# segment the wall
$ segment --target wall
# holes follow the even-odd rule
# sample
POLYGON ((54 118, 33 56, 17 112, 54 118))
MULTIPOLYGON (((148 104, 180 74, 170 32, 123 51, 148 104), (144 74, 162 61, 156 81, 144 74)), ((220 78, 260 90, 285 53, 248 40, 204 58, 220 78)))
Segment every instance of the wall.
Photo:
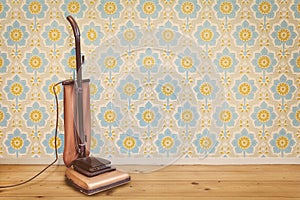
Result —
MULTIPOLYGON (((97 1, 43 0, 36 2, 29 0, 2 0, 0 4, 0 145, 0 157, 2 163, 43 162, 54 158, 54 136, 56 109, 52 87, 54 83, 75 76, 74 47, 73 33, 64 16, 71 15, 77 20, 82 33, 82 52, 86 55, 87 69, 96 69, 98 77, 91 77, 92 129, 92 153, 118 162, 133 163, 143 161, 168 163, 184 155, 183 163, 299 163, 300 149, 300 75, 300 29, 300 1, 251 0, 235 1, 231 0, 203 1, 148 0, 147 6, 144 1, 126 0, 97 1), (166 29, 170 29, 180 41, 174 43, 161 33, 166 29), (122 39, 119 46, 125 47, 126 55, 116 54, 117 48, 108 49, 122 39), (145 48, 130 55, 130 49, 140 45, 147 46, 147 41, 151 43, 150 50, 145 48), (154 60, 150 71, 143 59, 150 54, 154 60), (117 56, 117 66, 111 63, 105 63, 106 56, 117 56), (159 34, 145 40, 144 34, 157 30, 159 34), (132 39, 124 34, 127 29, 134 30, 132 39), (172 93, 164 93, 163 88, 168 82, 172 93), (131 86, 127 94, 122 85, 131 86), (187 49, 192 42, 195 49, 187 49), (160 47, 159 51, 150 51, 155 47, 160 47), (193 62, 193 67, 189 66, 189 62, 193 62)), ((63 114, 61 108, 60 115, 58 137, 59 154, 63 152, 63 114)), ((57 91, 62 109, 62 86, 57 91)), ((84 74, 96 75, 91 71, 84 74)))

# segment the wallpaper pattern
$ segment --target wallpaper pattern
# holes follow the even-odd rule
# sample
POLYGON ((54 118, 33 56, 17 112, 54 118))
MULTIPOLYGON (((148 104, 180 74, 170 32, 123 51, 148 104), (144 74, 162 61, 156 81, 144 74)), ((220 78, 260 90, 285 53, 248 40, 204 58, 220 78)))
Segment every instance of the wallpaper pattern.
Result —
MULTIPOLYGON (((149 0, 145 1, 127 0, 112 0, 108 1, 84 0, 0 0, 0 158, 11 159, 35 159, 38 164, 40 158, 54 158, 54 135, 56 107, 51 86, 59 81, 75 77, 75 57, 73 33, 65 17, 70 14, 76 19, 81 30, 82 51, 86 58, 86 67, 96 67, 101 72, 100 79, 90 72, 93 128, 91 153, 114 159, 121 158, 144 159, 176 157, 183 154, 187 159, 209 157, 221 159, 236 158, 244 159, 249 158, 300 158, 300 0, 277 0, 219 0, 215 1, 207 0, 149 0), (138 45, 144 45, 156 37, 155 45, 132 54, 129 51, 138 45), (158 31, 146 40, 144 34, 158 31), (120 48, 109 48, 119 40, 120 48), (164 66, 175 66, 169 72, 164 66), (162 51, 152 50, 157 46, 162 47, 162 51), (188 48, 191 42, 198 48, 188 48), (126 54, 120 55, 121 48, 125 49, 126 54), (187 94, 192 97, 187 101, 187 94)), ((60 113, 58 141, 59 153, 63 152, 63 127, 62 98, 63 88, 58 86, 60 113)))

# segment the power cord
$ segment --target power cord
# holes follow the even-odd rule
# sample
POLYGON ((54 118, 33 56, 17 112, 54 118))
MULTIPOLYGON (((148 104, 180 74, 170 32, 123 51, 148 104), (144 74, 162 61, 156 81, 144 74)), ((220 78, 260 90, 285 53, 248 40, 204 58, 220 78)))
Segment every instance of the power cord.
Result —
POLYGON ((23 182, 11 185, 1 186, 0 184, 0 189, 16 187, 22 185, 23 185, 33 180, 43 173, 56 162, 57 162, 58 158, 57 143, 57 137, 58 127, 59 111, 59 107, 57 94, 55 89, 58 85, 63 83, 65 81, 60 81, 62 82, 59 82, 52 86, 54 87, 52 88, 55 96, 56 105, 57 105, 56 113, 56 117, 55 134, 55 138, 54 142, 55 144, 55 160, 38 173, 34 176, 23 182))

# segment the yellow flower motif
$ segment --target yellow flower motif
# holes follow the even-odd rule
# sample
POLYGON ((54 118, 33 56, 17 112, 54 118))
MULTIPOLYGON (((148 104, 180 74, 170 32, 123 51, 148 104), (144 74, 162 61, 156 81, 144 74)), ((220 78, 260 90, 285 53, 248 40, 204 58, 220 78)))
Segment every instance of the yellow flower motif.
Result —
POLYGON ((4 115, 3 111, 0 111, 0 121, 1 123, 4 119, 4 115))
POLYGON ((4 65, 4 62, 2 57, 0 57, 0 67, 1 69, 4 65))
POLYGON ((33 110, 32 112, 31 110, 29 117, 30 115, 30 120, 34 122, 35 123, 37 123, 41 121, 42 119, 42 115, 41 111, 37 110, 33 110))
POLYGON ((28 8, 29 8, 30 13, 35 14, 39 14, 41 12, 42 8, 42 7, 41 3, 37 1, 34 1, 30 3, 28 8))
POLYGON ((126 29, 128 30, 124 31, 123 35, 125 39, 125 40, 130 42, 135 40, 136 39, 136 35, 135 31, 134 31, 131 29, 126 29))
MULTIPOLYGON (((54 95, 54 92, 53 87, 55 84, 56 83, 51 83, 53 84, 50 84, 48 88, 48 92, 53 95, 54 95)), ((60 85, 57 85, 55 88, 56 95, 57 93, 58 95, 61 91, 61 89, 60 85)))
POLYGON ((260 110, 257 115, 257 119, 261 122, 267 122, 270 118, 270 114, 268 110, 262 109, 264 110, 260 110))
POLYGON ((233 10, 233 6, 231 2, 229 2, 225 1, 221 3, 220 8, 221 13, 226 14, 224 15, 228 14, 227 15, 231 13, 233 10))
POLYGON ((290 35, 291 35, 289 30, 287 29, 282 29, 278 31, 278 38, 281 42, 285 42, 289 40, 290 39, 290 35))
POLYGON ((168 42, 172 41, 173 40, 175 36, 173 31, 169 29, 166 30, 165 30, 162 32, 162 36, 163 40, 164 40, 168 42))
POLYGON ((91 143, 90 148, 93 149, 97 147, 97 141, 95 137, 91 137, 91 143))
MULTIPOLYGON (((49 147, 53 149, 55 149, 55 137, 52 137, 49 141, 49 147)), ((57 148, 61 147, 62 143, 61 139, 58 137, 56 137, 56 140, 57 148)))
POLYGON ((250 40, 252 36, 252 32, 248 29, 243 29, 239 32, 239 36, 242 41, 246 42, 250 40))
POLYGON ((167 149, 171 149, 173 147, 174 143, 174 141, 171 137, 167 136, 163 138, 161 143, 163 148, 167 149))
POLYGON ((147 2, 143 4, 143 12, 148 15, 150 15, 154 13, 156 8, 155 4, 152 2, 147 2))
POLYGON ((228 56, 224 56, 220 58, 219 62, 219 66, 222 68, 227 69, 231 67, 232 63, 232 58, 228 56))
POLYGON ((288 138, 287 138, 283 136, 282 136, 278 138, 277 138, 276 142, 276 146, 280 149, 282 149, 282 150, 287 148, 289 144, 289 142, 288 138))
POLYGON ((156 115, 152 112, 154 111, 148 110, 147 110, 143 113, 142 117, 143 115, 143 120, 148 123, 150 123, 154 120, 155 116, 156 115))
POLYGON ((130 136, 126 137, 123 141, 123 145, 126 149, 130 150, 134 148, 136 144, 136 142, 134 138, 130 136))
POLYGON ((38 56, 32 56, 29 61, 30 67, 36 69, 40 68, 42 64, 42 59, 38 56))
POLYGON ((212 40, 214 35, 213 31, 209 29, 205 29, 201 31, 200 36, 200 37, 203 41, 208 42, 212 40))
POLYGON ((261 56, 260 58, 259 56, 258 62, 258 66, 261 68, 265 69, 269 67, 271 63, 271 61, 269 57, 267 56, 261 56))
POLYGON ((75 14, 79 12, 80 10, 80 3, 75 1, 73 1, 69 3, 67 7, 68 11, 71 13, 75 14))
POLYGON ((136 92, 136 86, 135 85, 131 83, 126 83, 128 84, 125 84, 123 88, 123 92, 128 96, 131 96, 135 94, 136 92))
POLYGON ((89 29, 91 30, 88 30, 87 34, 87 38, 91 41, 95 41, 96 40, 98 35, 97 36, 97 32, 93 29, 89 29))
POLYGON ((284 82, 280 83, 277 85, 277 92, 282 96, 284 96, 288 94, 289 92, 289 85, 286 83, 282 83, 284 82))
POLYGON ((262 14, 266 14, 265 15, 270 13, 272 9, 272 4, 271 6, 270 2, 264 1, 260 3, 258 7, 259 10, 262 14))
POLYGON ((10 92, 15 96, 18 96, 22 94, 23 90, 23 86, 19 83, 16 83, 12 84, 10 88, 10 92))
POLYGON ((239 147, 244 150, 248 149, 251 145, 251 141, 249 137, 244 136, 240 138, 239 137, 238 143, 239 147))
POLYGON ((181 10, 184 14, 188 15, 192 13, 193 13, 194 9, 194 4, 191 2, 186 1, 186 2, 183 3, 181 7, 181 10))
POLYGON ((189 69, 193 67, 193 59, 190 57, 186 56, 182 58, 181 61, 181 66, 186 69, 189 69))
POLYGON ((109 123, 115 122, 115 121, 117 118, 117 114, 112 110, 107 110, 104 114, 104 120, 109 123))
POLYGON ((21 41, 23 36, 23 34, 21 30, 16 28, 14 29, 10 32, 10 37, 12 41, 17 42, 21 41))
POLYGON ((76 56, 70 56, 68 59, 68 66, 73 69, 76 69, 76 56))
POLYGON ((239 85, 238 89, 240 94, 244 96, 246 96, 250 94, 251 90, 251 85, 248 83, 243 83, 239 85))
POLYGON ((23 139, 20 137, 14 137, 11 141, 11 145, 14 149, 18 149, 17 150, 22 148, 24 143, 23 139))
MULTIPOLYGON (((298 110, 295 115, 296 120, 300 122, 300 110, 298 110)), ((1 119, 1 118, 0 118, 1 119)), ((1 121, 1 120, 0 121, 1 121)))
POLYGON ((143 60, 143 66, 148 69, 154 68, 153 67, 155 64, 155 59, 151 56, 146 56, 143 60))
POLYGON ((115 2, 113 2, 109 1, 111 2, 106 2, 104 5, 104 12, 109 15, 114 15, 112 14, 116 13, 117 9, 117 6, 115 2))
POLYGON ((96 85, 92 83, 89 84, 90 88, 90 95, 95 95, 97 93, 98 89, 96 85))
POLYGON ((192 111, 188 110, 184 110, 186 111, 183 111, 181 115, 181 119, 184 121, 182 122, 189 123, 193 120, 193 115, 192 111))
POLYGON ((48 32, 48 36, 50 40, 55 42, 60 40, 61 36, 61 32, 57 29, 52 29, 48 32))
POLYGON ((200 93, 206 96, 209 96, 211 94, 212 90, 212 86, 208 83, 203 83, 199 88, 200 93))
POLYGON ((199 141, 199 143, 200 147, 207 150, 211 147, 212 143, 212 140, 208 137, 202 137, 199 141))
MULTIPOLYGON (((296 61, 296 66, 299 68, 300 68, 300 56, 298 57, 296 61)), ((0 64, 0 69, 2 65, 0 64)), ((0 61, 1 64, 1 61, 0 61)), ((300 5, 300 4, 299 4, 300 5)), ((300 7, 300 6, 299 7, 300 7)))
POLYGON ((170 96, 174 93, 175 89, 173 85, 171 84, 164 84, 161 88, 162 93, 167 96, 170 96))
POLYGON ((3 10, 3 5, 0 1, 0 14, 3 10))
POLYGON ((219 115, 219 119, 224 122, 229 122, 231 120, 232 116, 231 112, 229 111, 231 110, 224 110, 222 111, 221 111, 219 115))
POLYGON ((105 67, 109 69, 112 69, 117 66, 117 62, 116 58, 112 57, 106 57, 104 61, 105 67))

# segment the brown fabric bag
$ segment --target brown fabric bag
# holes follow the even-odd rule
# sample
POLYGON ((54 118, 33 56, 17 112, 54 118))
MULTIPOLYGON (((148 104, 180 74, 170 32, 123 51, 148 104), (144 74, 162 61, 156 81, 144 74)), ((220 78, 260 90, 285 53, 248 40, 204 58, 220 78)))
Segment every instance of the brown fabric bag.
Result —
MULTIPOLYGON (((69 167, 71 166, 73 161, 79 157, 79 154, 77 150, 77 146, 76 139, 79 143, 80 139, 77 133, 75 121, 75 97, 74 80, 73 80, 63 82, 64 90, 64 145, 63 160, 66 166, 69 167), (76 134, 77 138, 74 138, 76 134)), ((91 134, 91 127, 90 104, 90 97, 89 84, 89 80, 84 80, 82 85, 83 93, 83 106, 84 126, 84 130, 86 141, 86 156, 88 156, 90 152, 91 134)))

